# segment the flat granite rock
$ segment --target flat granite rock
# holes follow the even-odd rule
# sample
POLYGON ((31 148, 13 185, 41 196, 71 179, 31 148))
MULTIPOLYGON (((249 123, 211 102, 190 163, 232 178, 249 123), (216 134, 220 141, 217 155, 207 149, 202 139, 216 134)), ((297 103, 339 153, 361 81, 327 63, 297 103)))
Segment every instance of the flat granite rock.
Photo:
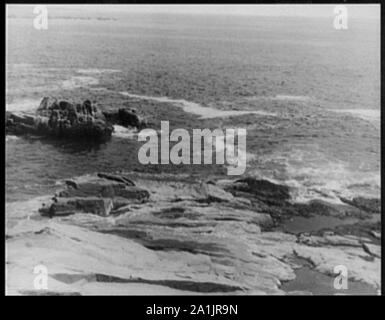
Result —
POLYGON ((363 243, 363 247, 365 251, 366 252, 371 255, 377 258, 380 258, 381 260, 381 247, 378 245, 367 243, 363 243))
MULTIPOLYGON (((380 260, 375 256, 378 251, 367 239, 353 236, 328 233, 320 235, 295 235, 271 230, 275 223, 270 214, 234 195, 228 196, 230 182, 216 184, 197 181, 188 176, 169 176, 132 173, 112 176, 90 175, 70 180, 67 184, 67 189, 74 193, 79 192, 83 197, 64 196, 56 197, 56 206, 69 201, 76 212, 70 215, 55 215, 51 218, 32 215, 13 224, 7 230, 7 294, 134 294, 139 293, 150 294, 286 294, 281 288, 283 282, 294 280, 299 266, 297 259, 305 261, 316 271, 332 276, 334 266, 341 264, 348 266, 350 280, 365 283, 380 291, 380 260), (44 265, 48 271, 48 291, 38 291, 33 285, 35 265, 44 265), (143 201, 137 201, 131 190, 146 190, 148 197, 143 201)), ((20 210, 15 205, 7 207, 7 216, 28 208, 25 203, 20 210)), ((31 212, 36 212, 42 201, 29 202, 31 212)), ((305 291, 290 290, 289 294, 301 294, 305 291)))

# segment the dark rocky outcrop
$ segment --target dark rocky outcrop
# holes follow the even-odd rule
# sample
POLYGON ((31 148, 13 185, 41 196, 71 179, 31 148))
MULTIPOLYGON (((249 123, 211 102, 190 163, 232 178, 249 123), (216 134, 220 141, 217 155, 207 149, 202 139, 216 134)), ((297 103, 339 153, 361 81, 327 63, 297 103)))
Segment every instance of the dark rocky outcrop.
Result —
POLYGON ((73 104, 65 100, 60 101, 54 98, 44 97, 41 102, 40 105, 34 114, 6 112, 6 133, 18 135, 27 134, 33 134, 57 137, 74 138, 82 138, 100 140, 105 140, 109 138, 113 131, 113 126, 105 118, 95 105, 92 105, 89 100, 84 101, 83 104, 73 104))
POLYGON ((110 138, 114 129, 112 125, 117 124, 127 127, 128 126, 139 128, 144 127, 144 122, 136 113, 136 111, 128 109, 120 109, 116 111, 101 112, 90 100, 86 100, 81 104, 74 104, 64 100, 60 100, 49 97, 44 97, 35 113, 31 114, 20 112, 6 112, 6 134, 22 135, 25 134, 34 134, 48 136, 70 138, 84 138, 104 141, 110 138))
POLYGON ((361 210, 356 207, 350 205, 344 204, 335 204, 326 202, 326 201, 315 199, 305 203, 297 203, 293 205, 298 214, 302 216, 312 216, 316 215, 321 216, 331 216, 343 218, 348 217, 366 218, 372 215, 369 212, 361 210))
POLYGON ((265 180, 259 180, 252 177, 248 177, 246 178, 237 180, 232 187, 233 190, 236 190, 251 193, 258 199, 267 203, 273 204, 287 201, 290 197, 289 189, 287 186, 275 184, 269 181, 265 180))

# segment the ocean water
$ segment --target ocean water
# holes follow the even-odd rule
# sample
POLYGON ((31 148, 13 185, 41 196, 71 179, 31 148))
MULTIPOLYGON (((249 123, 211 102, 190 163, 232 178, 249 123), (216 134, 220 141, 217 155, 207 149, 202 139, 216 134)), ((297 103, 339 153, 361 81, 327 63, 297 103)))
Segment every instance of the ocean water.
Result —
MULTIPOLYGON (((91 14, 83 19, 57 14, 50 17, 48 30, 35 30, 32 24, 32 11, 21 15, 8 13, 7 30, 6 110, 34 112, 43 96, 51 95, 76 101, 88 98, 102 108, 134 107, 158 129, 161 120, 168 120, 172 128, 247 128, 247 174, 289 185, 294 200, 301 201, 318 198, 339 202, 339 196, 355 196, 380 197, 380 26, 377 20, 350 20, 348 30, 336 31, 332 19, 162 14, 126 14, 115 12, 108 21, 91 14)), ((140 165, 137 160, 137 132, 117 127, 110 142, 100 145, 27 137, 6 137, 6 198, 8 202, 25 200, 51 193, 63 179, 97 171, 135 170, 146 171, 189 172, 205 177, 208 173, 222 175, 227 172, 220 166, 160 166, 151 167, 140 165)))

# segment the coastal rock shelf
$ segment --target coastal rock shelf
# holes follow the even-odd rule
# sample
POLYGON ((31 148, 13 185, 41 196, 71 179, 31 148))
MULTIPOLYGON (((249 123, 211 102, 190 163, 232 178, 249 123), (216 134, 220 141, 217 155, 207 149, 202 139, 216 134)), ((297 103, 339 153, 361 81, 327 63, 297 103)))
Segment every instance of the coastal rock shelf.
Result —
MULTIPOLYGON (((305 205, 299 208, 289 202, 287 188, 262 180, 215 180, 200 181, 186 175, 145 174, 133 172, 114 174, 102 173, 84 176, 68 181, 64 190, 59 190, 52 201, 37 202, 30 210, 35 213, 28 219, 19 219, 7 233, 7 293, 12 294, 82 294, 268 294, 290 294, 311 293, 312 289, 284 291, 283 284, 295 280, 305 261, 313 270, 331 279, 330 288, 331 293, 343 293, 332 288, 333 270, 336 265, 347 265, 349 281, 360 283, 369 288, 374 294, 380 290, 380 252, 379 239, 370 235, 380 231, 378 222, 365 224, 365 235, 348 234, 347 230, 323 230, 312 233, 289 234, 280 230, 280 225, 291 216, 303 216, 305 205), (48 287, 45 291, 34 288, 34 269, 35 265, 44 265, 48 271, 48 287), (45 217, 48 212, 51 218, 45 217)), ((8 206, 7 215, 12 217, 12 211, 19 212, 17 206, 8 206)), ((356 214, 360 227, 368 216, 356 214)), ((356 208, 346 205, 344 212, 355 212, 356 208)), ((307 211, 313 210, 310 204, 307 211)), ((371 217, 376 214, 367 212, 371 217)))
POLYGON ((144 202, 149 198, 149 194, 147 190, 136 187, 133 182, 123 177, 105 174, 100 174, 96 177, 90 176, 86 176, 71 180, 65 181, 66 185, 66 189, 59 192, 55 195, 51 204, 40 209, 41 214, 51 216, 63 216, 78 213, 78 212, 91 213, 103 216, 107 216, 132 203, 139 203, 144 202))
POLYGON ((85 138, 99 141, 103 141, 109 139, 114 129, 113 125, 116 124, 127 127, 141 128, 145 125, 143 120, 137 115, 135 110, 126 108, 122 108, 114 111, 101 111, 94 105, 89 100, 85 100, 82 104, 73 104, 67 101, 48 97, 44 97, 41 102, 35 113, 15 112, 6 111, 6 134, 21 135, 30 134, 71 139, 85 138))

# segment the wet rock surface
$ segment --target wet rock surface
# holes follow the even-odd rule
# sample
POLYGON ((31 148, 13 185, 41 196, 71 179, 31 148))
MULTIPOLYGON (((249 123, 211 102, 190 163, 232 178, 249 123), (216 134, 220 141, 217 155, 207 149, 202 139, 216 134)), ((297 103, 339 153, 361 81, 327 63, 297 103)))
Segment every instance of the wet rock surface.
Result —
POLYGON ((114 129, 112 125, 117 124, 127 127, 141 128, 145 126, 145 123, 133 109, 126 108, 110 111, 102 111, 94 104, 92 104, 90 100, 86 100, 82 103, 75 103, 50 97, 44 97, 41 102, 35 113, 15 112, 6 111, 6 134, 23 135, 30 134, 64 138, 69 139, 77 139, 81 138, 92 139, 99 141, 104 141, 110 138, 114 129))
MULTIPOLYGON (((33 266, 40 264, 46 266, 49 272, 49 293, 62 294, 208 294, 317 294, 314 283, 305 289, 302 282, 295 282, 300 270, 305 267, 319 275, 322 281, 327 277, 334 277, 334 266, 347 265, 349 281, 362 284, 372 293, 380 291, 380 246, 373 233, 378 237, 380 230, 377 222, 363 223, 367 215, 357 215, 361 227, 367 232, 354 232, 356 224, 350 225, 350 229, 326 230, 295 234, 286 233, 278 228, 290 215, 303 216, 304 204, 299 211, 287 198, 286 188, 264 182, 247 180, 239 181, 210 179, 207 183, 188 176, 132 173, 111 174, 102 173, 80 177, 67 181, 65 189, 58 191, 53 200, 46 202, 43 208, 40 202, 31 210, 37 212, 29 219, 21 220, 7 231, 7 270, 9 277, 7 291, 11 294, 45 294, 33 288, 33 266), (51 218, 41 216, 48 212, 51 218)), ((344 293, 333 288, 331 283, 330 292, 337 294, 344 293)), ((10 215, 17 209, 11 206, 6 213, 10 215)), ((347 215, 341 215, 339 219, 346 219, 347 215)))
POLYGON ((380 213, 381 211, 381 203, 380 199, 368 199, 361 197, 356 197, 351 200, 343 198, 341 198, 341 202, 342 201, 360 209, 368 211, 374 213, 380 213))
POLYGON ((139 128, 139 129, 145 127, 146 125, 144 120, 140 118, 135 109, 127 108, 119 108, 121 109, 110 111, 104 111, 103 114, 107 120, 108 121, 112 123, 127 127, 129 126, 139 128))

